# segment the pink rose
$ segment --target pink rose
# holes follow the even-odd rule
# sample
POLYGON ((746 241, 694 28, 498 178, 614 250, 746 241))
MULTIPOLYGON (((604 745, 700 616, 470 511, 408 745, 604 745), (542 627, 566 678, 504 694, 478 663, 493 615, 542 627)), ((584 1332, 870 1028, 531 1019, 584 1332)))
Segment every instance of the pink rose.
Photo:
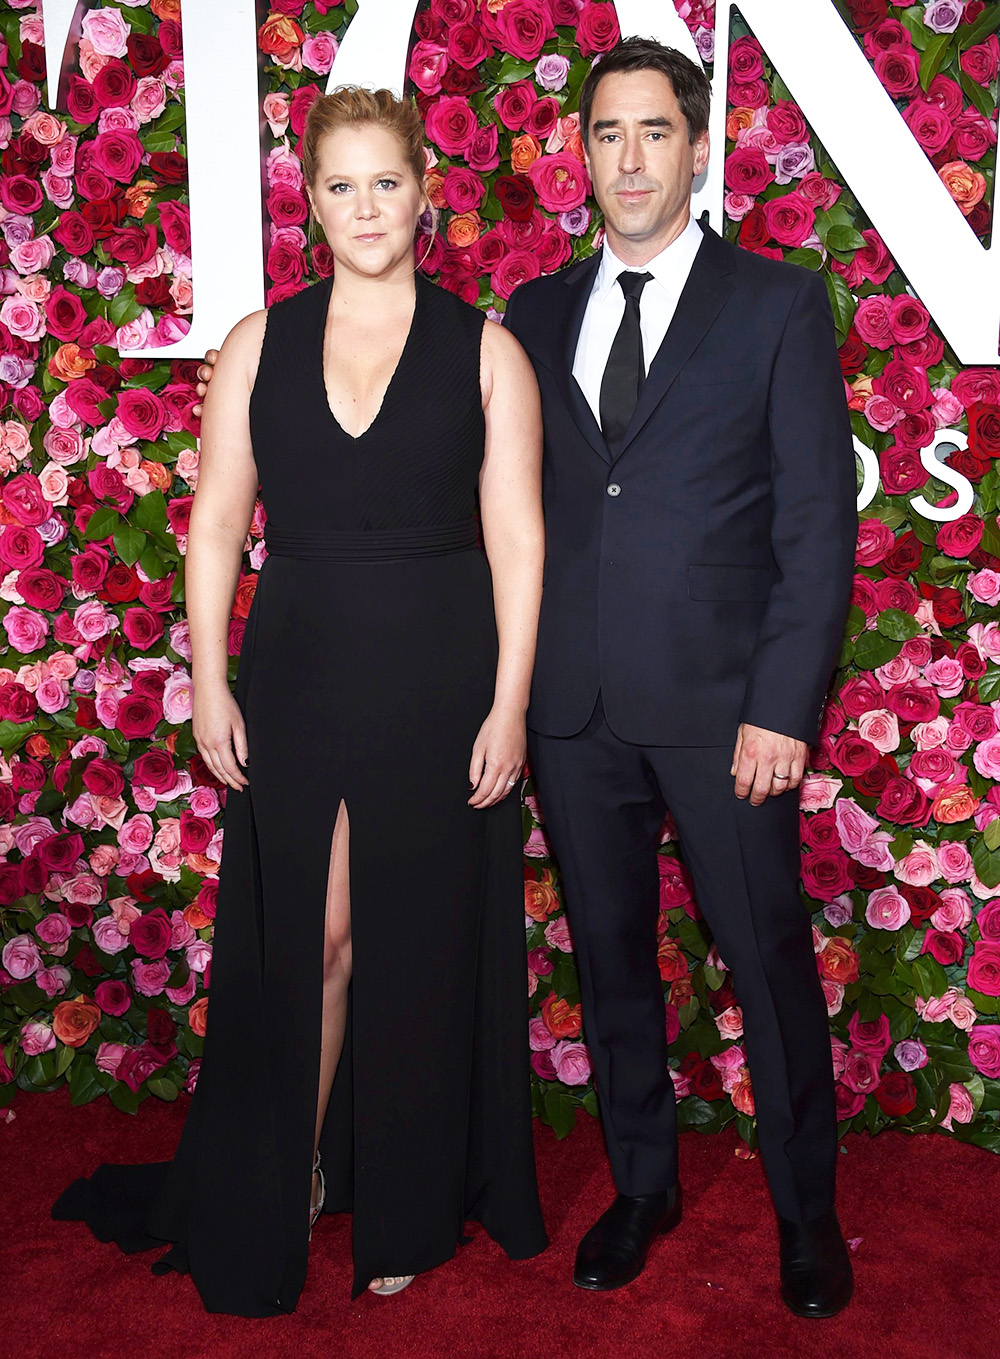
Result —
POLYGON ((543 8, 528 0, 507 0, 506 4, 493 18, 502 41, 503 50, 524 61, 536 61, 546 41, 553 33, 547 5, 543 8))
POLYGON ((976 600, 994 608, 1000 601, 1000 573, 990 569, 985 568, 969 575, 967 579, 967 586, 970 592, 976 600))
POLYGON ((568 211, 583 204, 591 188, 589 177, 585 168, 574 156, 567 152, 560 152, 555 154, 540 156, 530 167, 528 173, 543 208, 554 213, 568 211))
POLYGON ((855 1048, 848 1052, 845 1062, 844 1072, 841 1081, 848 1089, 861 1096, 865 1096, 873 1092, 880 1083, 879 1069, 880 1063, 871 1052, 855 1048))
POLYGON ((974 989, 988 996, 1000 996, 1000 943, 983 940, 975 944, 968 969, 967 984, 974 989))
POLYGON ((142 144, 134 133, 124 130, 110 130, 99 134, 89 145, 91 161, 94 168, 123 184, 131 183, 142 161, 143 151, 142 144))
POLYGON ((11 646, 17 651, 23 654, 28 654, 41 648, 49 631, 48 620, 31 609, 15 605, 10 608, 2 620, 11 646))
POLYGON ((128 936, 120 932, 117 922, 113 916, 107 916, 95 921, 92 927, 94 942, 101 951, 112 956, 121 952, 128 947, 128 936))
POLYGON ((561 1041, 554 1046, 551 1052, 551 1057, 558 1079, 570 1086, 585 1085, 591 1076, 591 1065, 586 1046, 579 1042, 561 1041))
POLYGON ((742 1011, 739 1006, 731 1006, 715 1016, 715 1022, 720 1036, 725 1040, 735 1040, 741 1038, 744 1032, 742 1011))
POLYGON ((858 731, 863 740, 867 741, 883 754, 897 750, 900 744, 900 736, 897 716, 886 709, 875 709, 863 713, 858 720, 858 731))
POLYGON ((768 201, 763 204, 766 223, 771 236, 781 245, 800 247, 815 228, 816 209, 796 190, 782 196, 768 201))
POLYGON ((21 1028, 20 1043, 23 1050, 28 1056, 39 1056, 56 1048, 56 1039, 51 1026, 40 1021, 30 1020, 21 1028))
POLYGON ((0 958, 5 969, 15 981, 24 980, 34 975, 43 964, 36 942, 30 935, 22 934, 13 936, 4 946, 0 958))
POLYGON ((949 1091, 949 1110, 947 1115, 942 1121, 942 1126, 950 1130, 954 1121, 966 1125, 974 1116, 975 1111, 972 1099, 964 1085, 957 1083, 951 1083, 949 1091))
POLYGON ((855 1012, 849 1021, 848 1032, 853 1048, 869 1053, 880 1063, 892 1044, 889 1019, 883 1014, 877 1020, 865 1022, 860 1020, 855 1012))
POLYGON ((332 68, 338 48, 337 38, 329 31, 322 31, 306 38, 301 49, 303 65, 311 70, 320 74, 328 74, 332 68))
POLYGON ((800 786, 799 805, 802 812, 810 812, 832 807, 843 785, 843 780, 820 774, 808 773, 800 786))
POLYGON ((463 156, 472 141, 478 126, 475 114, 464 97, 456 95, 444 95, 428 110, 425 126, 427 136, 446 156, 463 156))
POLYGON ((950 883, 966 881, 971 877, 973 867, 970 852, 963 842, 943 842, 937 846, 937 857, 941 876, 950 883))
POLYGON ((968 1056, 974 1068, 989 1079, 1000 1079, 1000 1024, 978 1024, 969 1031, 968 1056))
POLYGON ((1000 779, 1000 735, 995 735, 977 745, 973 755, 973 762, 977 771, 985 777, 994 780, 1000 779))
POLYGON ((899 881, 911 886, 927 886, 939 877, 939 867, 935 850, 926 842, 918 841, 914 848, 895 864, 895 875, 899 881))
POLYGON ((886 557, 894 545, 895 539, 893 532, 879 519, 865 517, 859 524, 856 553, 856 560, 859 565, 868 567, 876 565, 886 557))
POLYGON ((165 957, 149 962, 136 958, 130 963, 134 988, 144 995, 151 997, 162 993, 169 979, 172 968, 171 964, 165 957))
POLYGON ((894 931, 898 930, 907 923, 911 916, 910 906, 903 896, 895 889, 890 887, 875 889, 869 896, 864 917, 872 928, 894 931))

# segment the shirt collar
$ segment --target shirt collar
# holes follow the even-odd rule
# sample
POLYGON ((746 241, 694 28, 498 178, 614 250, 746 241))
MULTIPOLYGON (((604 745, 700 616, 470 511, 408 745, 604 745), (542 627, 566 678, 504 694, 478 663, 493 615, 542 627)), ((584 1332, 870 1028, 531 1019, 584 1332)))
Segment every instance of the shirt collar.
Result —
POLYGON ((634 268, 636 272, 649 272, 655 281, 673 293, 678 292, 677 283, 678 279, 683 283, 703 239, 703 232, 694 217, 689 214, 686 226, 678 237, 642 267, 625 265, 615 254, 606 240, 603 245, 601 261, 592 294, 597 301, 604 301, 610 295, 622 270, 634 268))

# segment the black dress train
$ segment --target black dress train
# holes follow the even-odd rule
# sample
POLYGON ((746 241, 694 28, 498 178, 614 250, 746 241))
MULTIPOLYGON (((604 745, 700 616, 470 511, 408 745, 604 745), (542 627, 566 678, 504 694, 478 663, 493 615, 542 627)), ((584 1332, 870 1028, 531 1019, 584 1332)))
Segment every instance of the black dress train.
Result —
POLYGON ((325 894, 332 831, 342 799, 349 815, 353 958, 347 1034, 320 1143, 327 1183, 326 1212, 353 1212, 354 1297, 376 1276, 422 1272, 452 1256, 467 1218, 477 1219, 512 1258, 531 1257, 547 1244, 538 1204, 530 1127, 519 805, 513 795, 487 811, 469 808, 468 765, 475 736, 492 703, 497 646, 489 567, 477 541, 475 508, 485 437, 478 371, 483 314, 417 274, 412 325, 380 412, 357 440, 343 432, 329 408, 323 377, 323 334, 332 284, 323 281, 271 307, 249 414, 269 547, 247 622, 235 690, 249 732, 248 790, 227 793, 206 1052, 175 1160, 141 1167, 105 1165, 68 1188, 52 1211, 55 1217, 84 1218, 97 1236, 133 1250, 175 1242, 154 1268, 189 1270, 208 1311, 263 1317, 293 1310, 305 1279, 320 1045, 325 894))

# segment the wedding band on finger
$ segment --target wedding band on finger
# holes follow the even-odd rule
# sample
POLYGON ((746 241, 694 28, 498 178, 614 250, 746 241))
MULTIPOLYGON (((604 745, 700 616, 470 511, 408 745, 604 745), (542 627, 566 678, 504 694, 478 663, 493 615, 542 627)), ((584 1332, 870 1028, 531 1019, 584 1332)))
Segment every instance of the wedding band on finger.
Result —
POLYGON ((782 774, 774 773, 773 778, 777 781, 787 781, 791 778, 789 774, 782 774))
POLYGON ((513 787, 517 782, 516 778, 512 778, 507 781, 507 787, 513 787))

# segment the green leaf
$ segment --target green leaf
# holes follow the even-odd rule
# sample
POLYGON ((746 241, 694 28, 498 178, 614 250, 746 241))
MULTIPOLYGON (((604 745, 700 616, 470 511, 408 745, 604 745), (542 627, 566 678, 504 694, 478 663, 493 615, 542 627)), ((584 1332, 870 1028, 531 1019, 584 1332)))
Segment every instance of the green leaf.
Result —
POLYGON ((116 296, 111 299, 108 312, 111 323, 117 328, 138 318, 141 314, 143 309, 134 297, 134 287, 130 284, 126 284, 116 296))
POLYGON ((697 1127, 711 1122, 717 1117, 718 1111, 713 1105, 697 1096, 688 1096, 678 1103, 678 1123, 680 1127, 697 1127))
POLYGON ((166 530, 168 523, 166 512, 166 502, 162 491, 154 489, 135 501, 131 513, 132 520, 138 528, 152 532, 166 530))
POLYGON ((833 312, 838 346, 844 343, 856 310, 856 302, 844 278, 839 274, 830 271, 823 274, 833 312))
POLYGON ((990 36, 1000 25, 1000 8, 987 6, 985 12, 971 25, 961 24, 957 31, 959 46, 964 49, 978 44, 990 36))
POLYGON ((858 638, 855 647, 855 663, 860 669, 873 670, 893 659, 901 649, 901 642, 884 636, 878 631, 866 631, 858 638))
POLYGON ((74 1063, 69 1069, 68 1082, 71 1093, 71 1105, 78 1106, 90 1102, 105 1092, 108 1087, 106 1083, 110 1078, 103 1073, 90 1061, 74 1063))
POLYGON ((141 138, 144 149, 149 153, 161 153, 174 151, 176 146, 176 138, 173 131, 169 130, 154 130, 149 132, 141 138))
POLYGON ((920 994, 925 999, 943 995, 948 986, 948 978, 942 966, 930 954, 923 954, 913 960, 912 966, 913 976, 920 994))
POLYGON ((124 521, 115 529, 114 536, 115 549, 118 555, 127 565, 132 566, 138 561, 147 541, 146 534, 141 530, 124 521))
POLYGON ((945 61, 952 39, 952 34, 941 33, 935 35, 929 40, 921 58, 920 69, 920 80, 921 88, 926 92, 935 75, 939 73, 945 61))
POLYGON ((991 851, 984 838, 972 841, 971 855, 977 876, 988 887, 993 888, 1000 885, 1000 851, 991 851))
POLYGON ((816 249, 800 247, 788 251, 784 256, 785 261, 802 266, 817 272, 823 265, 823 257, 816 249))
POLYGON ((825 243, 830 250, 845 252, 850 252, 865 246, 866 242, 863 236, 851 225, 835 224, 829 229, 825 243))
POLYGON ((890 845, 890 850, 895 861, 898 862, 909 854, 913 847, 914 841, 913 836, 905 833, 896 833, 890 845))
POLYGON ((909 31, 912 42, 917 49, 922 52, 928 44, 930 32, 923 23, 920 14, 909 11, 898 15, 899 20, 909 31))
POLYGON ((89 541, 97 541, 112 535, 124 521, 117 510, 109 506, 98 506, 88 521, 85 536, 89 541))
POLYGON ((174 101, 169 104, 162 115, 156 120, 156 127, 158 131, 172 131, 184 125, 186 115, 185 106, 182 101, 174 101))
POLYGON ((76 1049, 69 1046, 62 1046, 57 1053, 55 1069, 55 1074, 58 1076, 63 1075, 70 1067, 76 1055, 76 1049))
POLYGON ((177 1099, 180 1090, 173 1080, 163 1076, 155 1076, 148 1079, 148 1088, 152 1094, 164 1101, 173 1101, 177 1099))
POLYGON ((973 1078, 975 1074, 967 1053, 955 1046, 944 1043, 924 1040, 930 1064, 938 1074, 949 1082, 965 1083, 973 1078))
POLYGON ((987 825, 984 834, 984 839, 988 849, 994 851, 1000 849, 1000 818, 996 818, 987 825))
POLYGON ((970 101, 982 115, 988 119, 992 118, 996 105, 996 100, 989 90, 971 78, 965 71, 961 71, 959 77, 962 89, 970 101))
POLYGON ((903 610, 895 608, 889 608, 879 613, 877 620, 877 630, 884 637, 901 642, 919 636, 921 632, 921 628, 914 617, 903 610))
POLYGON ((543 1097, 544 1121, 552 1128, 559 1139, 566 1137, 572 1131, 575 1124, 575 1108, 573 1100, 564 1087, 558 1084, 549 1084, 545 1088, 543 1097))
POLYGON ((116 1081, 108 1092, 111 1103, 122 1112, 135 1114, 143 1100, 144 1096, 138 1092, 134 1092, 124 1083, 116 1081))
POLYGON ((531 75, 536 63, 519 59, 512 54, 507 54, 502 61, 497 77, 497 84, 510 84, 526 78, 531 75))

